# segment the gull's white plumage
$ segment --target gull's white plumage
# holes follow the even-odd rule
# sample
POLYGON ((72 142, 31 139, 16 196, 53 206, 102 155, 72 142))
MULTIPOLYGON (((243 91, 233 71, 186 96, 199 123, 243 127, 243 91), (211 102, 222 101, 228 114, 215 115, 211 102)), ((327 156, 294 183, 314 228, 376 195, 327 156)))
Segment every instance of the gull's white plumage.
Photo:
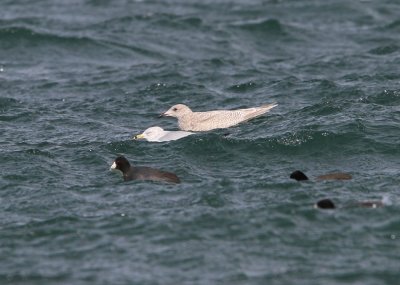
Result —
POLYGON ((194 133, 190 132, 180 131, 166 131, 160 127, 156 126, 155 127, 151 127, 147 129, 141 134, 135 136, 134 138, 137 139, 146 139, 147 141, 154 142, 164 142, 168 141, 177 140, 179 139, 190 135, 194 133))
POLYGON ((276 104, 269 104, 257 107, 243 109, 229 110, 218 110, 203 112, 194 112, 187 106, 183 104, 177 104, 161 115, 174 117, 178 119, 179 128, 184 131, 195 131, 199 132, 222 128, 228 128, 261 115, 267 112, 278 105, 276 104))

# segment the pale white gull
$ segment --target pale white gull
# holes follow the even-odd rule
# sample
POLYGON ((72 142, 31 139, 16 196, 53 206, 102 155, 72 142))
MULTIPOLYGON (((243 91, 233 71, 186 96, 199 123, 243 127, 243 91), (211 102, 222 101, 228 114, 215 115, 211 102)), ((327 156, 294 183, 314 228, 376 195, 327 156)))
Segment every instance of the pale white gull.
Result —
POLYGON ((257 107, 243 109, 227 110, 218 110, 203 112, 194 112, 187 106, 183 104, 178 104, 173 106, 167 111, 160 116, 174 117, 178 119, 178 125, 181 130, 186 131, 193 131, 197 132, 213 130, 214 129, 227 128, 252 119, 265 113, 278 105, 274 103, 275 104, 268 104, 257 107))
POLYGON ((134 139, 144 139, 150 142, 164 142, 168 141, 177 140, 179 139, 190 135, 194 133, 190 132, 180 131, 166 131, 160 127, 156 126, 147 129, 141 134, 136 135, 135 134, 134 139))

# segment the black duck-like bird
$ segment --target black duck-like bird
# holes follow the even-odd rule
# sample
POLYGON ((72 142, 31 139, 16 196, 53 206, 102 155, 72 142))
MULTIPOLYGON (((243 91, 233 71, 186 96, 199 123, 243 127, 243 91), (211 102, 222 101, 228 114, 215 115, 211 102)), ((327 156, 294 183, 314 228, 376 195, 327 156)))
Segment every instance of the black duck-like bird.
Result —
POLYGON ((148 167, 140 167, 132 166, 127 159, 123 156, 118 156, 115 160, 111 167, 113 169, 121 171, 123 174, 124 181, 135 180, 144 180, 159 181, 173 183, 180 183, 180 180, 176 174, 148 167))
MULTIPOLYGON (((348 173, 343 173, 337 172, 339 173, 331 173, 323 175, 318 176, 317 175, 316 180, 351 180, 352 178, 352 176, 348 173)), ((298 181, 302 181, 309 180, 309 178, 301 171, 297 170, 293 172, 292 172, 290 176, 291 179, 294 179, 298 181)))

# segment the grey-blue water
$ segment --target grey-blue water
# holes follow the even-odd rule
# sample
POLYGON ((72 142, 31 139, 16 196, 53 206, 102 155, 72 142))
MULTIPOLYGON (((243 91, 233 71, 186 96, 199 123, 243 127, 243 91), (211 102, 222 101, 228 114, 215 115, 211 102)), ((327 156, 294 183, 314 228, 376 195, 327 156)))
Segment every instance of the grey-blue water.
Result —
POLYGON ((2 0, 0 7, 0 284, 97 284, 398 284, 400 277, 399 247, 400 243, 399 199, 400 133, 400 3, 396 1, 269 1, 97 0, 50 1, 2 0), (177 120, 156 117, 174 104, 185 103, 196 111, 250 107, 273 102, 280 104, 268 114, 232 128, 197 134, 178 141, 158 143, 131 140, 132 136, 151 126, 159 125, 169 130, 177 130, 177 120), (108 170, 112 162, 121 153, 135 164, 175 172, 183 182, 178 185, 139 181, 124 182, 121 176, 108 170), (298 183, 288 177, 297 168, 313 178, 321 174, 339 171, 352 173, 353 180, 298 183), (375 209, 350 206, 359 201, 383 199, 387 206, 375 209), (331 198, 338 207, 334 210, 314 209, 313 204, 321 198, 331 198))

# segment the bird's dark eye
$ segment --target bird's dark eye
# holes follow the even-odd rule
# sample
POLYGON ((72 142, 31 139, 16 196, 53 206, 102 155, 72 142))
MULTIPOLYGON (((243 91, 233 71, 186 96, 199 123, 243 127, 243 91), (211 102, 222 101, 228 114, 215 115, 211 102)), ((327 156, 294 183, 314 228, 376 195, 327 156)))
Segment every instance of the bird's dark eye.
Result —
POLYGON ((173 108, 173 111, 177 111, 178 110, 175 106, 175 108, 173 108))

